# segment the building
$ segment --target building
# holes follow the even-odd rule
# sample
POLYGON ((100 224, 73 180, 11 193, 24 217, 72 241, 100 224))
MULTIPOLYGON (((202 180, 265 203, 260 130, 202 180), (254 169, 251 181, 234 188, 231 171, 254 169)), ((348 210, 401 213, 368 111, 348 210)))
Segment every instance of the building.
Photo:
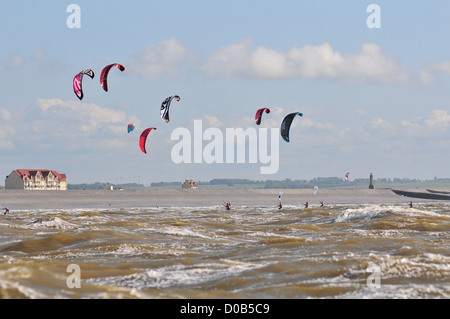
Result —
POLYGON ((194 181, 190 179, 189 180, 185 180, 185 181, 182 185, 182 187, 183 189, 188 188, 197 188, 197 183, 194 181))
POLYGON ((67 190, 67 180, 65 174, 61 174, 53 170, 39 169, 17 169, 7 176, 6 175, 5 184, 5 189, 13 189, 36 190, 67 190))

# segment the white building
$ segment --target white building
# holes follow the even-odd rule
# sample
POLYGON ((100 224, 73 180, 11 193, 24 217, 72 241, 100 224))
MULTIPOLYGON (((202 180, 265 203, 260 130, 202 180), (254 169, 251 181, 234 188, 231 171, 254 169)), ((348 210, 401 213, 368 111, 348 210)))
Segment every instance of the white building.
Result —
POLYGON ((60 174, 57 172, 44 169, 19 169, 12 171, 12 173, 6 177, 5 182, 5 189, 13 189, 36 190, 67 190, 67 180, 65 174, 60 174))

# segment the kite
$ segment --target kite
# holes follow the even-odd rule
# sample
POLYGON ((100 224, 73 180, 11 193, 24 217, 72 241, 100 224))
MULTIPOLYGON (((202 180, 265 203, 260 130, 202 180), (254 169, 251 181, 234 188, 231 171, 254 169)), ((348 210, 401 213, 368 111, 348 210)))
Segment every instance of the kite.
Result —
POLYGON ((113 64, 111 64, 103 68, 102 72, 101 73, 100 82, 103 88, 106 92, 108 91, 108 87, 107 80, 109 72, 112 67, 116 66, 120 69, 119 70, 123 72, 126 69, 121 64, 115 63, 113 64))
POLYGON ((295 112, 287 115, 284 119, 281 125, 281 135, 283 139, 287 142, 291 141, 289 139, 289 137, 290 127, 293 120, 297 115, 301 117, 303 116, 303 114, 299 112, 295 112))
POLYGON ((147 153, 146 148, 146 143, 147 137, 151 130, 156 130, 156 128, 155 127, 152 127, 145 129, 141 134, 139 141, 139 145, 142 152, 147 153))
POLYGON ((134 130, 135 127, 134 123, 130 123, 129 125, 128 123, 127 129, 128 133, 129 133, 134 130))
POLYGON ((73 80, 73 88, 75 93, 81 101, 84 95, 82 89, 82 80, 84 73, 93 79, 95 75, 92 69, 85 69, 75 76, 73 80))
POLYGON ((317 194, 319 190, 318 186, 314 186, 314 195, 316 195, 317 194))
POLYGON ((345 175, 345 179, 347 182, 350 174, 350 173, 351 172, 347 172, 345 175))
POLYGON ((258 109, 255 116, 256 124, 259 125, 260 125, 261 121, 262 115, 264 112, 268 114, 269 112, 270 114, 270 109, 268 108, 260 108, 262 109, 258 109))
POLYGON ((176 95, 174 95, 167 98, 162 102, 160 112, 161 117, 167 124, 169 121, 169 108, 172 100, 175 99, 177 100, 175 101, 180 101, 180 96, 176 95))

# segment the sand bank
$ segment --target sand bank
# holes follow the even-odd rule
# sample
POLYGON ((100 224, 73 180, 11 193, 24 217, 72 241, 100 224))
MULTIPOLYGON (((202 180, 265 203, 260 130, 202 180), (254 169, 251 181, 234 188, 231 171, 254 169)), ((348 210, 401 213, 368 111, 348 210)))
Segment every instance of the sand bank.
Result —
MULTIPOLYGON (((31 209, 48 208, 56 209, 73 208, 142 207, 165 206, 200 206, 221 205, 225 201, 229 201, 235 206, 243 206, 258 205, 265 206, 278 204, 278 195, 281 190, 283 194, 282 203, 286 205, 301 205, 307 201, 312 205, 319 205, 322 200, 326 204, 339 204, 406 203, 411 200, 419 201, 411 198, 398 195, 388 189, 341 190, 329 189, 320 190, 316 195, 311 189, 287 189, 283 190, 275 189, 200 189, 152 189, 130 190, 84 190, 50 191, 0 190, 0 206, 6 206, 12 209, 31 209)), ((421 198, 420 201, 430 201, 421 198)))

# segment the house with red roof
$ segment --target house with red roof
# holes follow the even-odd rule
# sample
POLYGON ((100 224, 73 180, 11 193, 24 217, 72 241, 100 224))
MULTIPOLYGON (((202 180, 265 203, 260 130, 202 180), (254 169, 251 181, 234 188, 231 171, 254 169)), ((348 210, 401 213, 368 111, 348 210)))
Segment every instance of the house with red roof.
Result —
POLYGON ((191 179, 187 179, 182 185, 182 187, 183 189, 188 188, 194 188, 196 189, 197 187, 197 183, 191 179))
POLYGON ((61 174, 56 171, 52 170, 42 169, 16 169, 7 176, 5 180, 5 189, 13 189, 36 190, 67 190, 67 181, 66 174, 61 174))

